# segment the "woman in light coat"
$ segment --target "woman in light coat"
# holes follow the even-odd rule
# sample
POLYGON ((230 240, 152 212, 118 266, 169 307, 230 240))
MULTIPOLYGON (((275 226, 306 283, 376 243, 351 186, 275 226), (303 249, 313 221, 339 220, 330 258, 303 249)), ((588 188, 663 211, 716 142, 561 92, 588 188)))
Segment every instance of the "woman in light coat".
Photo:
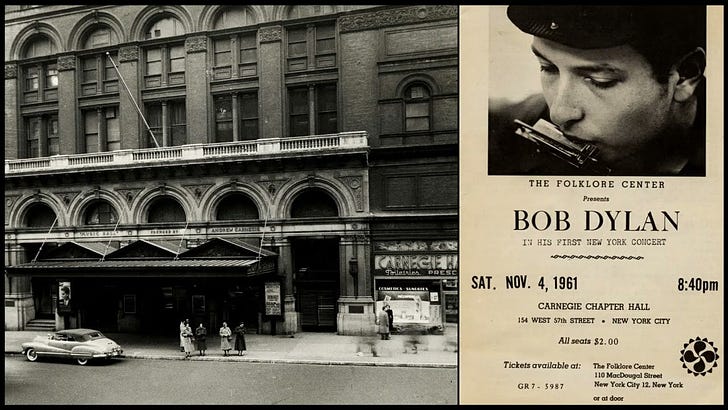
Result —
POLYGON ((229 352, 232 348, 230 341, 232 334, 232 330, 228 326, 226 322, 223 322, 223 324, 219 331, 219 333, 221 340, 221 348, 225 356, 227 356, 229 352))
POLYGON ((193 337, 192 329, 188 324, 181 334, 183 337, 183 346, 185 354, 185 358, 191 357, 192 350, 194 349, 192 341, 193 337))

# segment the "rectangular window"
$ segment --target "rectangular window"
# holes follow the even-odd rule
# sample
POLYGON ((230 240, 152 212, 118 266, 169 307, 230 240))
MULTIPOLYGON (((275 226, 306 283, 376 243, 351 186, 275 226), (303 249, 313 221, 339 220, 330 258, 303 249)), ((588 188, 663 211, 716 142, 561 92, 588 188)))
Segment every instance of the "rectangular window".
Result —
POLYGON ((217 96, 215 99, 215 119, 216 123, 215 136, 215 142, 229 142, 233 141, 232 96, 217 96))
POLYGON ((240 37, 240 62, 239 75, 242 77, 253 76, 257 75, 257 42, 255 33, 250 35, 244 35, 240 37))
POLYGON ((422 103, 407 103, 405 106, 405 112, 406 122, 405 127, 406 131, 425 131, 430 129, 429 122, 429 102, 424 102, 422 103))
POLYGON ((179 45, 170 47, 169 52, 169 62, 170 72, 172 73, 185 71, 185 51, 183 45, 179 45))
POLYGON ((35 67, 30 67, 26 68, 25 73, 25 91, 37 91, 39 88, 39 79, 38 68, 34 66, 35 67))
POLYGON ((308 69, 308 60, 307 58, 308 54, 307 37, 308 29, 304 27, 302 28, 297 28, 288 30, 288 44, 287 48, 288 56, 288 71, 296 71, 308 69))
POLYGON ((146 75, 162 75, 162 68, 161 49, 157 48, 152 49, 146 49, 146 75))
POLYGON ((257 93, 245 93, 240 95, 239 101, 240 111, 240 122, 241 120, 239 136, 241 140, 253 140, 258 138, 258 98, 257 93))
POLYGON ((121 149, 121 142, 119 122, 118 113, 118 109, 115 107, 111 107, 105 109, 106 127, 107 132, 106 137, 106 151, 112 151, 121 149))
MULTIPOLYGON (((162 137, 162 107, 161 103, 151 103, 146 105, 146 116, 147 122, 157 142, 161 147, 162 137)), ((148 130, 145 133, 147 140, 147 147, 154 147, 156 146, 148 130)))
POLYGON ((186 142, 186 109, 184 101, 168 102, 168 109, 170 116, 170 123, 171 145, 176 146, 184 145, 186 142))
POLYGON ((316 27, 316 49, 315 51, 316 55, 316 68, 332 67, 336 65, 335 52, 335 35, 334 24, 329 25, 320 25, 316 27))
POLYGON ((336 85, 323 85, 316 88, 317 112, 317 134, 321 134, 336 133, 338 129, 337 122, 337 108, 336 85))
POLYGON ((290 113, 290 132, 291 136, 301 136, 310 134, 309 121, 308 87, 303 87, 299 88, 292 88, 289 93, 290 113))
POLYGON ((84 119, 85 153, 93 153, 99 151, 99 119, 96 110, 89 110, 84 112, 84 119))
POLYGON ((51 64, 46 67, 46 75, 45 88, 56 88, 58 85, 58 73, 56 64, 51 64))
POLYGON ((32 117, 27 120, 26 129, 27 136, 26 137, 26 156, 29 158, 35 158, 40 156, 39 150, 41 133, 41 117, 32 117))
POLYGON ((326 23, 322 24, 311 24, 306 27, 298 27, 287 29, 287 65, 288 71, 296 71, 332 67, 336 67, 336 42, 335 25, 331 23, 326 23))
POLYGON ((313 134, 328 134, 338 132, 337 103, 337 91, 336 84, 324 84, 311 87, 298 87, 289 89, 289 124, 291 136, 299 136, 313 134), (312 110, 314 113, 314 118, 310 117, 312 110), (308 94, 313 91, 313 95, 308 94))
POLYGON ((49 156, 54 155, 60 155, 59 142, 58 117, 54 115, 49 118, 47 126, 47 139, 48 149, 47 151, 49 156))
POLYGON ((214 63, 215 67, 222 67, 231 65, 231 55, 230 38, 224 38, 222 39, 216 39, 214 42, 214 63))
POLYGON ((84 58, 82 61, 82 83, 93 83, 97 82, 98 78, 97 73, 97 57, 93 56, 93 57, 84 58))
MULTIPOLYGON (((159 146, 177 146, 186 144, 186 108, 184 100, 171 100, 164 102, 153 102, 145 104, 146 115, 147 121, 159 146), (166 130, 162 125, 166 123, 166 130), (164 117, 166 114, 166 122, 164 117)), ((147 130, 148 147, 156 147, 154 141, 147 130)))

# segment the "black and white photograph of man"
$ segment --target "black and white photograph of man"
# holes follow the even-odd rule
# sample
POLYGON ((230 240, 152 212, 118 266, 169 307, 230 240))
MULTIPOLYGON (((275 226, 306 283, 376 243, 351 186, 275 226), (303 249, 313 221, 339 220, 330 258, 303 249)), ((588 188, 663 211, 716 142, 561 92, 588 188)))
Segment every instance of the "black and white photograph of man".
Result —
POLYGON ((490 88, 489 93, 488 172, 492 175, 604 175, 627 176, 705 176, 705 73, 706 59, 705 6, 528 6, 493 7, 490 14, 490 88))

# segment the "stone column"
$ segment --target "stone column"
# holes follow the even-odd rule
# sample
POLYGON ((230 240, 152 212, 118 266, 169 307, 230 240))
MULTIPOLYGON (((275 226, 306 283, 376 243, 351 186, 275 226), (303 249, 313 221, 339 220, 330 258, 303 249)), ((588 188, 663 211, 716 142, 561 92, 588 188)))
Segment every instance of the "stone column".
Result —
POLYGON ((347 236, 340 239, 340 295, 338 300, 337 329, 338 334, 347 335, 367 335, 373 333, 375 320, 374 301, 371 295, 371 281, 368 264, 369 258, 369 240, 363 236, 347 236))
POLYGON ((188 144, 201 143, 208 143, 213 140, 209 137, 208 117, 209 79, 207 68, 207 38, 204 36, 188 37, 185 42, 186 55, 185 62, 186 104, 187 140, 188 144))
MULTIPOLYGON (((35 308, 32 293, 30 275, 9 276, 6 273, 5 306, 4 312, 5 316, 5 330, 24 330, 25 324, 31 319, 35 318, 35 308)), ((6 263, 10 266, 25 262, 27 258, 23 247, 18 245, 6 246, 6 263)))
POLYGON ((77 131, 79 128, 76 95, 76 55, 63 55, 58 58, 57 64, 58 72, 58 115, 59 137, 59 153, 62 155, 76 154, 82 151, 78 150, 82 145, 79 139, 81 135, 77 131))
POLYGON ((18 151, 18 130, 23 128, 19 125, 18 106, 18 72, 19 68, 17 64, 13 63, 5 63, 5 126, 4 126, 5 140, 4 150, 6 160, 15 159, 19 158, 18 151))
POLYGON ((282 26, 269 26, 260 28, 258 33, 259 43, 258 65, 260 90, 259 95, 260 133, 259 138, 278 138, 284 135, 284 114, 283 104, 285 92, 283 84, 282 63, 282 47, 281 43, 282 31, 282 26))
MULTIPOLYGON (((147 147, 148 131, 141 118, 136 106, 129 95, 120 77, 119 79, 119 104, 121 149, 135 149, 147 147)), ((134 99, 139 104, 141 104, 141 96, 139 90, 140 83, 143 81, 143 75, 141 80, 138 73, 139 47, 136 45, 132 45, 120 48, 118 56, 118 69, 134 99)), ((140 105, 139 109, 143 109, 140 105)))
POLYGON ((284 286, 285 290, 284 299, 284 313, 283 334, 293 334, 300 331, 298 313, 295 309, 295 296, 293 292, 293 262, 292 258, 291 245, 287 238, 275 239, 278 246, 278 265, 279 273, 285 276, 285 281, 284 286))

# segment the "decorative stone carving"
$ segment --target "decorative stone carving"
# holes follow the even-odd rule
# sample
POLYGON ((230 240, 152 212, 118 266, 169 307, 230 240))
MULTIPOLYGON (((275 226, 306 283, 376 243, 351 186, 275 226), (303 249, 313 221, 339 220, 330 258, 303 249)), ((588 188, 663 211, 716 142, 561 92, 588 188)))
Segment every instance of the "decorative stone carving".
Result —
POLYGON ((205 52, 207 49, 207 38, 204 36, 197 36, 195 37, 190 37, 185 40, 185 49, 187 53, 205 52))
POLYGON ((408 7, 391 10, 382 10, 373 12, 342 16, 339 19, 340 32, 347 32, 376 29, 383 27, 405 24, 439 20, 458 17, 458 7, 450 5, 429 5, 427 6, 418 6, 408 7))
POLYGON ((63 55, 58 57, 57 63, 57 67, 58 71, 67 71, 76 69, 76 57, 73 55, 63 55))
POLYGON ((17 74, 18 68, 16 64, 6 64, 5 67, 5 79, 12 79, 17 77, 17 74))
POLYGON ((443 251, 458 252, 458 240, 443 240, 441 241, 387 241, 375 242, 374 249, 378 251, 391 251, 396 252, 419 251, 443 251))
POLYGON ((129 206, 130 205, 136 197, 143 189, 144 188, 125 188, 121 189, 116 189, 116 191, 120 193, 126 200, 129 206))
POLYGON ((274 197, 278 191, 283 185, 289 181, 289 179, 267 179, 263 180, 256 181, 257 184, 262 187, 265 191, 269 193, 271 197, 274 197))
POLYGON ((126 46, 120 48, 118 55, 119 62, 124 62, 135 61, 139 59, 139 46, 126 46))
POLYGON ((55 194, 59 196, 62 200, 64 204, 68 205, 82 192, 80 191, 64 191, 62 192, 56 192, 55 194))
POLYGON ((9 217, 10 211, 15 203, 19 196, 13 195, 6 195, 5 197, 6 201, 5 214, 5 225, 9 225, 10 222, 9 217))
POLYGON ((195 184, 191 185, 182 185, 187 190, 194 196, 198 203, 199 203, 202 197, 214 184, 195 184))
POLYGON ((274 26, 272 27, 264 27, 259 29, 259 41, 262 43, 266 42, 270 42, 281 41, 282 37, 282 28, 279 26, 274 26))
POLYGON ((364 196, 362 188, 362 176, 337 176, 337 178, 343 182, 352 194, 355 204, 357 211, 362 212, 364 209, 364 196))

